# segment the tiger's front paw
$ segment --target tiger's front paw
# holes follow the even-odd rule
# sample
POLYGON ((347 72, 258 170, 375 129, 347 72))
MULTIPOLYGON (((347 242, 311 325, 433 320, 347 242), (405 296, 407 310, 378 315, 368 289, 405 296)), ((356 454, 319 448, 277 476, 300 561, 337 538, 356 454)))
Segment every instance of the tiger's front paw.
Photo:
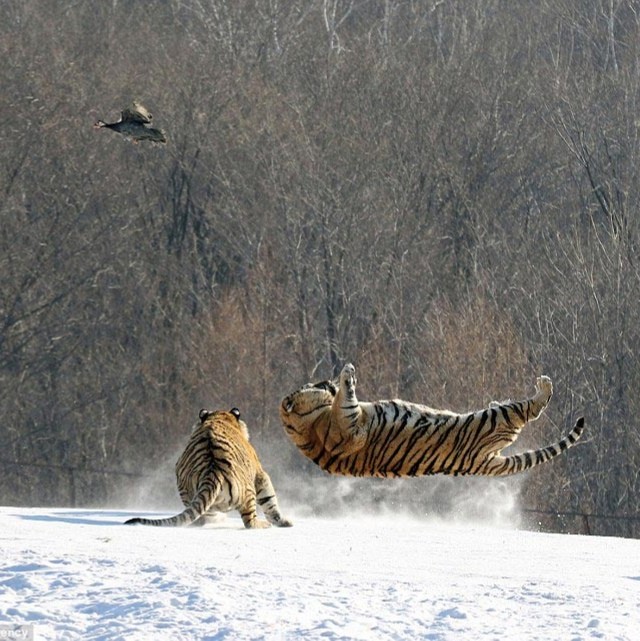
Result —
POLYGON ((547 376, 543 375, 538 377, 536 381, 536 386, 537 394, 544 397, 548 400, 552 395, 553 391, 553 387, 551 379, 547 376))
POLYGON ((347 363, 343 368, 340 375, 340 380, 347 388, 351 389, 355 388, 356 383, 355 368, 351 363, 347 363))

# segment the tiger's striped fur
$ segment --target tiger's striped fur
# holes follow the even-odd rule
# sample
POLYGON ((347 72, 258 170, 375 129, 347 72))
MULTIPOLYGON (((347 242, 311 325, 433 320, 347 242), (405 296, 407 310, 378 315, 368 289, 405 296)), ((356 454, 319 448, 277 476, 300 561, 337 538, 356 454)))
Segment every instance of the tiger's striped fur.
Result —
POLYGON ((181 513, 170 518, 158 519, 132 518, 125 523, 161 526, 182 526, 205 520, 208 515, 238 509, 246 528, 259 528, 268 527, 270 523, 282 527, 292 526, 291 522, 280 514, 275 492, 269 476, 263 469, 256 453, 248 439, 248 432, 245 422, 240 419, 240 411, 234 408, 230 411, 215 411, 201 410, 199 416, 200 422, 194 429, 184 451, 178 460, 175 468, 179 493, 185 508, 181 513), (255 502, 263 509, 267 521, 258 520, 255 502))
POLYGON ((287 434, 302 453, 327 472, 338 475, 362 477, 410 477, 434 474, 500 476, 518 473, 550 460, 576 443, 582 433, 584 420, 579 418, 570 433, 556 444, 540 449, 510 456, 502 456, 501 451, 515 441, 525 424, 539 417, 552 396, 552 382, 547 376, 537 378, 535 395, 528 400, 493 403, 486 409, 466 414, 458 414, 400 400, 387 400, 375 402, 358 402, 355 391, 356 381, 354 365, 346 364, 336 382, 330 381, 307 385, 282 400, 280 415, 287 434))

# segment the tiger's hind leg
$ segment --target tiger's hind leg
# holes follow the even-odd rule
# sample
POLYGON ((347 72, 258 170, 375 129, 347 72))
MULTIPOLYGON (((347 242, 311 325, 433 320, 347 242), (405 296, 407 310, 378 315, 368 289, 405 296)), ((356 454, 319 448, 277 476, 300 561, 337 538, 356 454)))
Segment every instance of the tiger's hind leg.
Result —
POLYGON ((553 394, 553 387, 551 379, 549 377, 542 375, 536 379, 536 394, 526 404, 525 419, 525 423, 537 419, 547 406, 553 394))
POLYGON ((245 499, 239 510, 245 528, 250 529, 269 528, 269 523, 258 518, 256 507, 256 496, 254 490, 246 493, 245 499))
POLYGON ((538 418, 548 404, 553 392, 553 387, 550 378, 546 376, 539 376, 536 381, 536 392, 531 398, 520 401, 505 401, 498 403, 493 402, 489 404, 489 409, 482 413, 485 418, 487 425, 493 425, 491 438, 484 449, 487 456, 491 457, 499 455, 502 450, 515 442, 524 426, 529 422, 538 418))
POLYGON ((500 402, 493 401, 489 403, 489 410, 496 410, 498 414, 498 423, 506 422, 519 430, 529 422, 538 418, 548 404, 553 392, 553 387, 550 378, 546 376, 539 376, 536 381, 536 393, 529 399, 518 401, 513 401, 509 400, 500 402))
POLYGON ((262 470, 256 477, 255 485, 256 487, 256 496, 258 505, 260 506, 269 522, 279 527, 292 527, 292 522, 282 516, 278 504, 277 497, 270 478, 267 473, 262 470))

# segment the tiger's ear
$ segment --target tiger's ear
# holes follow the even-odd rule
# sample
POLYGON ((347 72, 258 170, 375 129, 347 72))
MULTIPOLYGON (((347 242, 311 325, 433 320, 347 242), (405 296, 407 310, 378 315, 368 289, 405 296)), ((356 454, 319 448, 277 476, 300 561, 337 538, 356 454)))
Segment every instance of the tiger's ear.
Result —
POLYGON ((239 420, 241 415, 240 410, 237 408, 235 407, 231 409, 230 412, 232 414, 239 420))
POLYGON ((201 409, 199 413, 199 418, 201 422, 203 422, 213 413, 208 410, 204 409, 201 409))

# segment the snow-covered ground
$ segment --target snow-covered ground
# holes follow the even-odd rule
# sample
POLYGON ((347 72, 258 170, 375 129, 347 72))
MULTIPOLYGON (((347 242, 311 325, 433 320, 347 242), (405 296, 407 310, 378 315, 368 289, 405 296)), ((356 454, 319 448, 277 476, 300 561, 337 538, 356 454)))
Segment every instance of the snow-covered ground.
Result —
POLYGON ((244 530, 237 515, 207 528, 176 529, 121 526, 131 512, 107 510, 0 508, 0 638, 18 638, 18 632, 32 631, 35 639, 216 640, 254 639, 465 640, 640 640, 640 542, 635 540, 546 534, 471 525, 454 525, 390 515, 378 517, 345 517, 335 520, 301 517, 291 529, 244 530), (14 636, 8 636, 9 624, 22 624, 14 636))

